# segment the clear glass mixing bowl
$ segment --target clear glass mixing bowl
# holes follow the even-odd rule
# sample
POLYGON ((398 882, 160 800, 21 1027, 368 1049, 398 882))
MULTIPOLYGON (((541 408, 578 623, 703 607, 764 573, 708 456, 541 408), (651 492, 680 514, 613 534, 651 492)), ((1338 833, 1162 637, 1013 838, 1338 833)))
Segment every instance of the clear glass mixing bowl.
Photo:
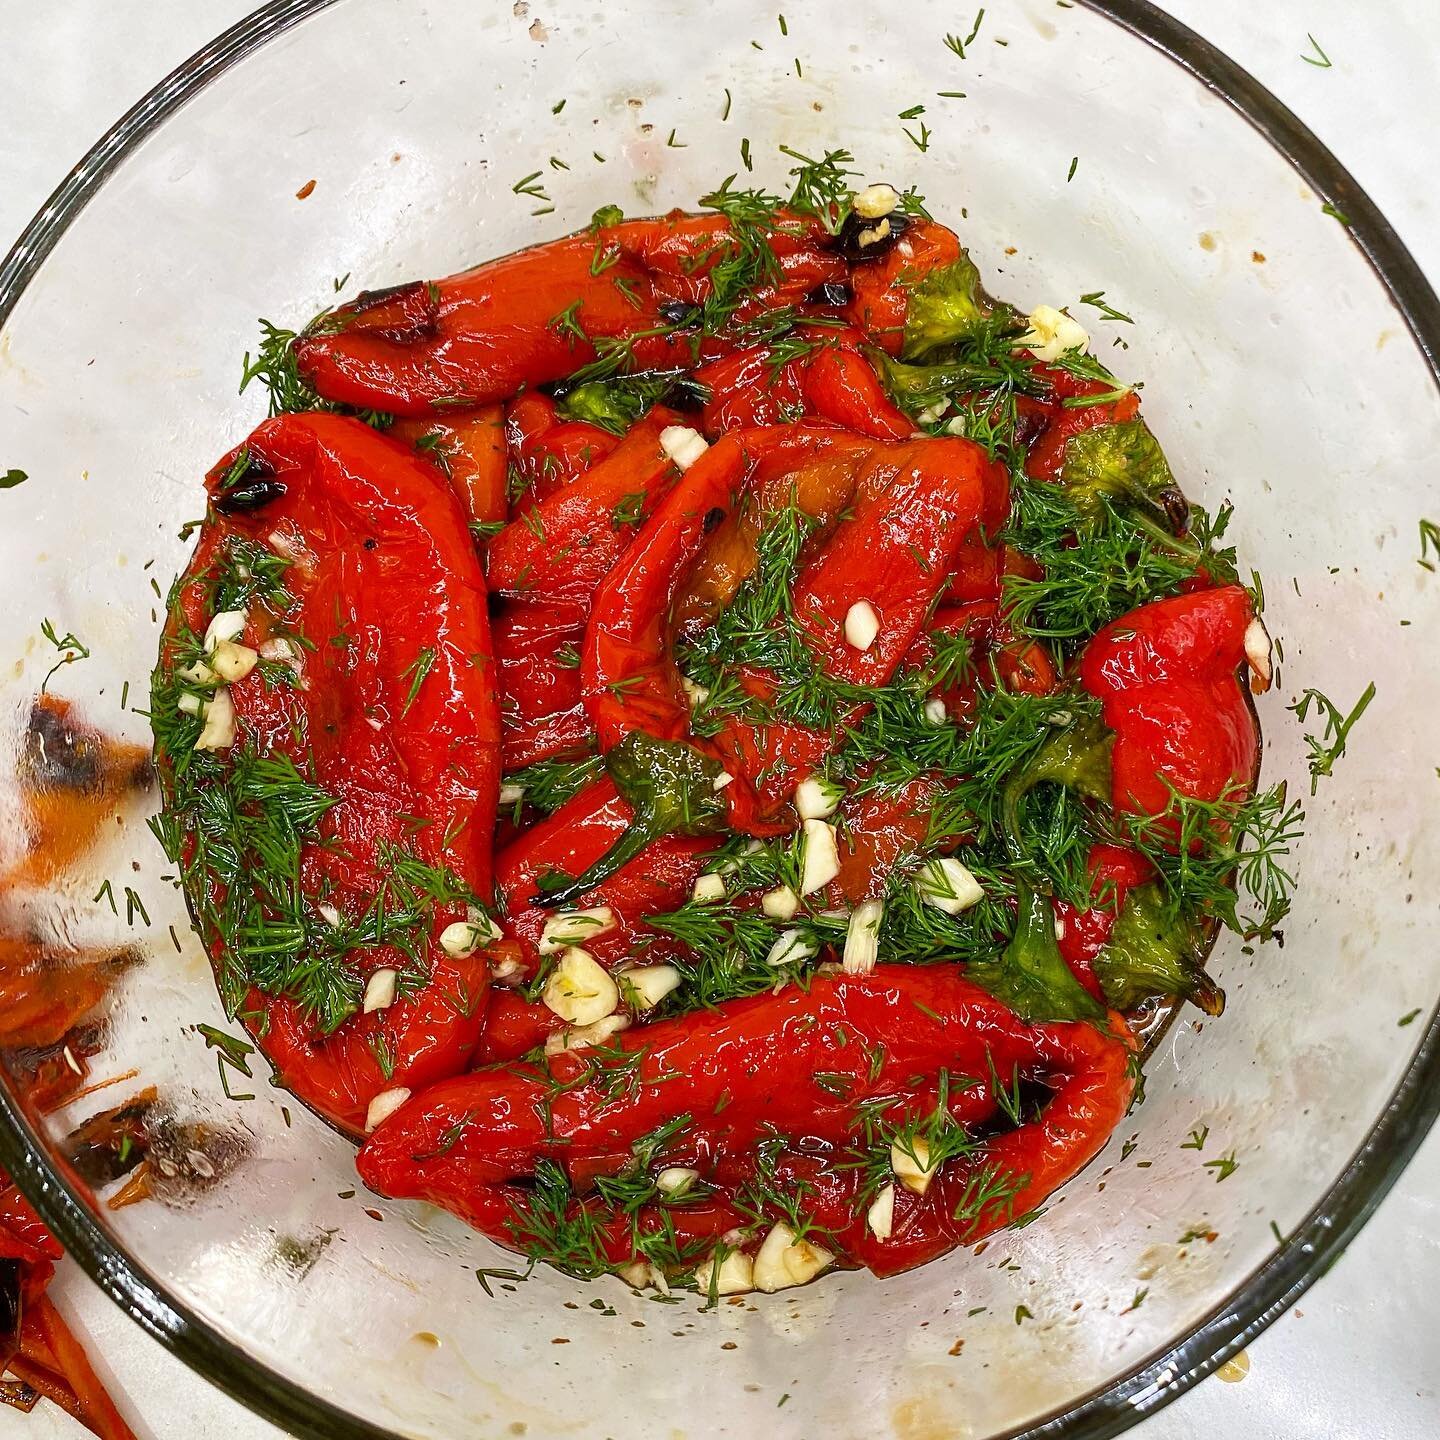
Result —
POLYGON ((295 1433, 587 1437, 668 1433, 868 1436, 1110 1435, 1206 1374, 1295 1298, 1372 1210, 1436 1113, 1440 1074, 1436 735, 1440 674, 1432 660, 1440 577, 1417 565, 1416 521, 1435 495, 1427 461, 1440 447, 1436 300, 1365 195, 1284 109, 1195 37, 1136 0, 1092 6, 989 0, 978 34, 949 6, 784 5, 694 0, 286 1, 242 23, 169 79, 81 162, 0 269, 0 457, 31 477, 0 495, 0 934, 8 997, 108 992, 69 1048, 37 1053, 72 1016, 10 1010, 0 1117, 0 1154, 83 1265, 140 1322, 209 1378, 295 1433), (581 225, 606 201, 637 214, 685 204, 741 166, 742 140, 760 184, 780 185, 793 149, 850 148, 867 175, 918 184, 940 218, 959 223, 993 289, 1026 306, 1099 290, 1137 323, 1093 326, 1115 369, 1147 380, 1146 413, 1190 492, 1210 504, 1234 496, 1241 556, 1261 569, 1284 658, 1279 689, 1263 701, 1267 774, 1308 792, 1302 727, 1283 708, 1307 684, 1349 703, 1373 677, 1378 692, 1334 778, 1321 782, 1295 863, 1300 893, 1281 948, 1223 941, 1213 961, 1232 1003, 1220 1021, 1185 1015, 1150 1063, 1148 1095, 1103 1156, 1028 1228, 883 1285, 861 1274, 703 1312, 542 1271, 520 1285, 475 1276, 511 1260, 442 1214, 359 1191, 349 1145, 265 1082, 228 1068, 196 1025, 225 1025, 204 960, 144 819, 156 802, 142 761, 144 692, 164 589, 188 550, 178 531, 201 507, 200 475, 261 416, 258 398, 235 387, 257 316, 301 322, 343 287, 437 275, 581 225), (149 1179, 110 1179, 81 1123, 150 1090, 136 1131, 149 1179), (46 619, 90 649, 49 681, 71 708, 31 709, 58 649, 40 633, 46 619), (56 1077, 73 1059, 90 1091, 57 1106, 56 1077))

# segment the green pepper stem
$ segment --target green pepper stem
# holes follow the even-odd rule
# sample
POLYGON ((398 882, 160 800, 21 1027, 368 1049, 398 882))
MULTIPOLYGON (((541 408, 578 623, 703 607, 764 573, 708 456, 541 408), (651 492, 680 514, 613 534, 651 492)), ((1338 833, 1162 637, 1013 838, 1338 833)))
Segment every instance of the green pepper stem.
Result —
POLYGON ((660 835, 651 825, 637 817, 613 845, 564 888, 534 896, 530 903, 538 907, 549 908, 570 903, 609 878, 640 853, 660 835))

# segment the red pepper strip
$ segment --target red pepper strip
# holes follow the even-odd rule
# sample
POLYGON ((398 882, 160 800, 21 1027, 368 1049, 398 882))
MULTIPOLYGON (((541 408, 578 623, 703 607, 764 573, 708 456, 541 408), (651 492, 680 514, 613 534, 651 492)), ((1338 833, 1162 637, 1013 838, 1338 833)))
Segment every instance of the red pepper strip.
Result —
POLYGON ((1050 653, 1042 643, 1014 633, 995 600, 976 600, 961 605, 941 607, 912 645, 904 661, 909 668, 922 669, 933 661, 935 652, 931 636, 962 633, 970 640, 970 664, 965 673, 937 692, 952 719, 963 722, 973 714, 980 687, 992 688, 996 678, 1003 689, 1016 693, 1041 695, 1052 693, 1059 685, 1059 675, 1050 653))
MULTIPOLYGON (((363 914, 380 886, 386 844, 451 869, 481 897, 489 894, 500 746, 485 587, 460 503, 431 466, 356 420, 325 414, 294 414, 265 421, 244 446, 252 467, 242 482, 264 487, 261 506, 235 511, 221 486, 235 456, 227 456, 207 478, 215 503, 180 594, 186 620, 199 633, 209 621, 206 571, 230 536, 244 537, 295 556, 283 579, 299 608, 283 627, 308 637, 303 686, 270 688, 258 669, 230 687, 241 739, 285 755, 338 801, 320 821, 319 839, 302 849, 302 884, 349 915, 363 914)), ((479 1038, 488 976, 483 957, 453 960, 433 946, 431 983, 383 1011, 353 1017, 327 1038, 286 998, 250 993, 245 1023, 297 1096, 339 1125, 360 1129, 371 1097, 391 1085, 419 1085, 461 1068, 479 1038), (372 1047, 382 1044, 395 1064, 383 1070, 372 1047)), ((364 951, 364 971, 405 964, 393 946, 364 951)), ((253 606, 243 640, 253 646, 263 641, 269 614, 253 606)), ((462 906, 436 907, 433 934, 464 915, 462 906)))
MULTIPOLYGON (((657 289, 671 298, 697 304, 710 293, 710 272, 733 252, 729 224, 721 215, 689 214, 676 209, 659 220, 627 221, 598 231, 598 244, 634 259, 648 270, 657 289)), ((765 238, 776 263, 774 278, 750 292, 733 313, 737 322, 781 306, 800 303, 817 286, 846 279, 845 261, 826 246, 827 237, 815 218, 782 210, 765 238)))
POLYGON ((498 669, 503 769, 508 771, 583 747, 591 736, 590 722, 581 698, 578 663, 561 663, 568 653, 578 662, 586 615, 580 603, 531 604, 512 601, 493 622, 493 641, 498 669))
POLYGON ((683 365, 690 354, 684 338, 669 334, 658 307, 663 301, 642 265, 622 253, 600 276, 591 273, 598 237, 586 232, 523 250, 438 282, 418 282, 362 296, 328 316, 324 332, 299 337, 292 345, 300 375, 328 400, 410 416, 426 416, 454 406, 488 404, 512 395, 522 387, 561 379, 596 358, 595 340, 635 338, 634 360, 639 368, 683 365), (562 317, 568 317, 586 336, 581 340, 562 317))
POLYGON ((688 710, 664 633, 664 621, 687 566, 699 554, 707 535, 723 521, 735 503, 747 471, 746 432, 734 432, 710 446, 655 509, 617 566, 610 570, 598 587, 582 653, 582 689, 602 751, 611 749, 632 730, 639 729, 659 739, 681 740, 689 734, 688 710))
POLYGON ((797 624, 811 636, 830 675, 853 684, 881 686, 888 681, 915 637, 934 597, 940 592, 962 539, 978 522, 990 491, 1007 488, 1004 472, 970 441, 946 438, 880 446, 863 470, 856 491, 853 515, 840 523, 819 555, 802 570, 795 585, 794 608, 797 624), (858 649, 844 639, 848 611, 859 602, 868 603, 879 615, 880 631, 868 649, 858 649))
MULTIPOLYGON (((795 475, 794 487, 808 498, 803 481, 813 465, 831 458, 868 454, 874 443, 820 426, 794 425, 731 432, 712 445, 661 502, 619 562, 598 586, 582 656, 582 688, 602 750, 610 750, 634 729, 661 739, 682 740, 689 734, 689 714, 671 653, 668 623, 670 608, 712 542, 732 533, 729 520, 745 490, 766 491, 769 483, 795 475)), ((681 602, 693 621, 715 612, 732 594, 754 563, 754 538, 738 534, 734 553, 704 599, 711 604, 681 602)), ((837 473, 843 494, 829 495, 838 510, 853 486, 853 472, 842 464, 837 473)))
POLYGON ((1049 384, 1054 398, 1044 406, 1045 425, 1027 449, 1026 473, 1034 478, 1052 480, 1059 476, 1064 462, 1066 448, 1070 437, 1093 427, 1132 420, 1139 411, 1139 395, 1132 390, 1117 401, 1065 408, 1062 402, 1068 398, 1079 398, 1105 393, 1114 387, 1098 381, 1080 378, 1050 366, 1036 365, 1034 375, 1049 384))
POLYGON ((13 1242, 11 1257, 25 1259, 32 1263, 60 1260, 64 1252, 32 1207, 4 1171, 0 1171, 0 1238, 6 1237, 13 1242))
POLYGON ((808 357, 803 366, 802 390, 805 403, 811 413, 860 434, 887 440, 909 439, 917 429, 914 422, 894 405, 871 364, 853 348, 832 344, 823 346, 808 357))
POLYGON ((81 1409, 80 1417, 90 1430, 103 1440, 135 1440, 134 1433, 120 1414, 93 1370, 84 1351, 47 1296, 41 1295, 32 1305, 61 1375, 72 1389, 81 1409))
POLYGON ((1104 1001, 1104 995, 1094 971, 1094 960, 1109 942, 1116 919, 1124 905, 1129 890, 1153 878, 1154 868, 1136 851, 1120 846, 1098 843, 1091 846, 1087 859, 1093 904, 1081 910, 1062 899, 1053 901, 1056 935, 1060 951, 1072 971, 1094 998, 1104 1001))
MULTIPOLYGON (((728 788, 729 819, 733 828, 754 836, 780 835, 793 831, 795 822, 790 804, 796 784, 819 768, 835 743, 832 736, 804 726, 778 721, 762 724, 727 715, 717 733, 706 743, 736 781, 728 788)), ((766 678, 741 675, 741 687, 765 700, 773 696, 776 686, 766 678)))
MULTIPOLYGON (((1082 1024, 1029 1026, 950 967, 881 966, 870 977, 816 976, 808 988, 793 987, 622 1033, 615 1044, 642 1057, 627 1064, 625 1087, 606 1086, 578 1051, 551 1060, 552 1085, 529 1073, 492 1069, 448 1080, 412 1098, 362 1147, 357 1164, 364 1183, 385 1194, 425 1199, 461 1215, 501 1243, 514 1244, 526 1201, 522 1182, 548 1157, 577 1179, 626 1162, 636 1141, 679 1114, 693 1117, 663 1161, 689 1160, 709 1184, 721 1180, 725 1164, 777 1134, 841 1147, 854 1141, 860 1104, 884 1096, 905 1108, 920 1076, 1019 1075, 1047 1083, 1055 1095, 1037 1120, 982 1144, 975 1155, 943 1167, 924 1199, 897 1200, 895 1237, 886 1243, 864 1237, 861 1216, 841 1239, 843 1256, 889 1274, 991 1231, 1038 1204, 1095 1154, 1123 1115, 1131 1093, 1123 1019, 1112 1036, 1082 1024), (1015 1208, 992 1203, 970 1221, 953 1217, 969 1181, 987 1166, 1010 1178, 1015 1208)), ((989 1096, 957 1087, 955 1114, 962 1124, 990 1111, 989 1096)))
POLYGON ((504 521, 508 517, 507 456, 502 407, 493 404, 467 414, 429 421, 398 419, 386 432, 438 466, 446 475, 465 508, 469 521, 486 524, 504 521))
POLYGON ((660 445, 661 431, 682 421, 676 413, 658 405, 637 422, 615 450, 576 481, 549 496, 494 537, 488 549, 488 579, 493 591, 527 596, 530 600, 588 599, 601 579, 611 570, 645 516, 678 473, 660 445))
POLYGON ((1160 815, 1167 808, 1172 791, 1208 802, 1253 783, 1258 760, 1258 732, 1238 669, 1245 662, 1244 634, 1253 612, 1250 596, 1242 587, 1232 585, 1180 595, 1145 605, 1117 619, 1094 636, 1082 652, 1080 672, 1084 689, 1102 700, 1102 719, 1116 734, 1112 763, 1112 796, 1116 810, 1160 815))
POLYGON ((868 790, 849 798, 844 805, 839 847, 840 871, 828 894, 836 902, 853 906, 864 900, 882 896, 900 858, 920 850, 928 836, 932 806, 946 788, 935 778, 922 775, 891 790, 868 790))
POLYGON ((560 421, 552 398, 529 390, 516 397, 507 407, 505 429, 510 463, 527 484, 524 496, 516 504, 521 511, 579 478, 591 466, 599 463, 619 445, 620 437, 584 421, 560 421))
POLYGON ((564 1022, 545 1005, 528 999, 517 991, 496 985, 491 992, 485 1030, 475 1056, 475 1067, 518 1059, 543 1043, 550 1034, 564 1028, 564 1022))
POLYGON ((932 221, 914 220, 901 238, 880 259, 854 266, 849 277, 854 297, 845 310, 847 318, 887 353, 898 356, 902 347, 909 297, 907 286, 912 286, 931 271, 956 262, 962 251, 956 234, 932 221))
POLYGON ((853 347, 839 342, 833 332, 823 332, 821 347, 807 356, 777 363, 769 346, 747 348, 700 366, 693 377, 711 392, 703 412, 703 428, 712 439, 731 429, 779 424, 804 414, 837 424, 857 434, 882 439, 908 439, 915 431, 914 423, 894 406, 873 368, 853 347))
MULTIPOLYGON (((614 845, 630 824, 632 812, 608 777, 602 777, 528 830, 496 857, 496 884, 504 899, 503 927, 518 942, 527 961, 534 961, 547 913, 529 902, 543 893, 538 879, 549 872, 578 875, 614 845)), ((628 958, 634 938, 648 915, 670 911, 689 898, 692 882, 716 844, 712 838, 671 836, 657 841, 575 903, 577 909, 608 905, 615 911, 616 928, 586 941, 584 947, 606 966, 628 958)))
POLYGON ((774 363, 770 347, 756 345, 700 366, 693 374, 696 382, 705 386, 710 394, 701 414, 704 433, 713 440, 725 432, 740 428, 775 425, 799 416, 805 408, 801 365, 795 360, 774 363))

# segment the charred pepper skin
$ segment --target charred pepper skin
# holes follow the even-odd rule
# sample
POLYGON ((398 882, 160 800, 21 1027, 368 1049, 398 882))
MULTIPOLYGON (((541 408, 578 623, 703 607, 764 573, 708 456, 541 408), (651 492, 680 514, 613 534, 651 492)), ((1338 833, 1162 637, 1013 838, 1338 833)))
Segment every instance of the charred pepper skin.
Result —
MULTIPOLYGON (((579 1191, 596 1174, 618 1172, 630 1163, 635 1142, 679 1113, 693 1117, 665 1151, 664 1164, 692 1164, 716 1190, 712 1238, 734 1224, 736 1195, 725 1185, 766 1140, 780 1134, 840 1163, 858 1142, 857 1104, 878 1100, 877 1113, 914 1117, 918 1090, 932 1092, 940 1074, 1032 1077, 1051 1089, 1051 1099, 1035 1120, 986 1141, 942 1169, 926 1195, 901 1198, 891 1241, 866 1236, 859 1216, 844 1230, 837 1223, 861 1202, 858 1171, 824 1163, 833 1206, 819 1223, 836 1224, 844 1260, 889 1275, 976 1240, 1036 1206, 1098 1152, 1128 1106, 1130 1048, 1123 1021, 1111 1016, 1112 1029, 1078 1024, 1028 1026, 950 967, 881 966, 868 977, 818 976, 806 990, 795 987, 625 1032, 615 1041, 619 1052, 639 1057, 623 1088, 597 1083, 582 1050, 552 1057, 549 1077, 505 1066, 454 1078, 414 1097, 376 1131, 358 1156, 361 1178, 380 1193, 428 1200, 451 1210, 503 1244, 515 1245, 526 1205, 525 1182, 543 1159, 562 1164, 579 1191), (1008 1176, 1005 1198, 967 1208, 963 1200, 989 1166, 1008 1176), (847 1077, 848 1093, 840 1097, 815 1083, 816 1072, 847 1077)), ((957 1086, 952 1113, 958 1123, 981 1124, 995 1110, 986 1090, 957 1086)), ((631 1258, 626 1237, 616 1232, 611 1259, 618 1264, 631 1258)))
MULTIPOLYGON (((387 845, 449 869, 479 897, 489 896, 501 741, 486 593, 461 501, 432 464, 354 419, 328 414, 293 414, 265 421, 241 447, 252 462, 284 485, 284 493, 261 511, 209 516, 179 594, 179 614, 197 634, 210 622, 205 574, 232 536, 290 556, 284 579, 299 608, 281 623, 260 605, 250 607, 243 641, 257 648, 274 627, 301 634, 315 646, 304 654, 303 684, 270 687, 258 668, 229 687, 237 718, 237 740, 286 756, 338 801, 321 820, 318 840, 302 850, 302 885, 319 899, 362 913, 379 885, 387 845), (417 685, 420 657, 431 657, 417 685)), ((241 1016, 289 1089, 332 1123, 358 1134, 371 1099, 386 1087, 423 1085, 463 1068, 482 1030, 489 972, 483 955, 453 958, 434 943, 445 925, 465 918, 463 905, 436 908, 426 984, 380 1012, 353 1015, 328 1036, 287 996, 250 991, 241 1016)), ((365 950, 358 981, 379 967, 403 968, 406 958, 390 946, 365 950)), ((221 460, 207 479, 213 497, 233 469, 239 450, 221 460)), ((222 937, 204 935, 215 962, 221 962, 222 937)))

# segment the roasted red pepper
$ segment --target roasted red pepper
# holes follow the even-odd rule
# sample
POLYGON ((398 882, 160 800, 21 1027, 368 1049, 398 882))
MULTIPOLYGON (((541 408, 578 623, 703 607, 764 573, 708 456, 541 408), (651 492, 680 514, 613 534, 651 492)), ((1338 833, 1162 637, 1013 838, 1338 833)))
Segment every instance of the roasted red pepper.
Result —
MULTIPOLYGON (((625 1032, 613 1043, 618 1053, 596 1062, 580 1050, 551 1058, 548 1075, 501 1068, 449 1080, 412 1100, 376 1132, 358 1157, 361 1177, 381 1193, 422 1198, 458 1213, 502 1243, 525 1248, 534 1228, 526 1185, 543 1161, 564 1168, 577 1192, 569 1208, 578 1225, 588 1211, 585 1184, 594 1175, 643 1172, 650 1165, 691 1165, 716 1192, 708 1225, 689 1224, 688 1238, 716 1240, 735 1223, 738 1195, 724 1177, 770 1144, 812 1155, 843 1202, 818 1221, 833 1231, 820 1239, 846 1262, 893 1274, 984 1235, 1029 1211, 1093 1157, 1125 1112, 1131 1092, 1124 1024, 1115 1018, 1116 1035, 1081 1024, 1027 1026, 949 967, 881 967, 868 977, 818 976, 809 987, 728 1003, 718 1009, 625 1032), (876 1142, 888 1160, 887 1121, 918 1118, 917 1096, 944 1094, 944 1129, 983 1122, 995 1113, 992 1094, 960 1076, 990 1076, 1041 1083, 1052 1093, 1037 1117, 1004 1134, 960 1144, 923 1195, 898 1192, 891 1236, 883 1241, 865 1233, 861 1162, 876 1142), (672 1129, 661 1154, 644 1139, 666 1124, 672 1129), (863 1139, 861 1113, 868 1115, 873 1141, 863 1139)), ((638 1212, 634 1228, 598 1220, 610 1262, 631 1260, 637 1235, 651 1231, 664 1213, 681 1222, 685 1206, 666 1207, 657 1199, 638 1212)), ((761 1229, 784 1215, 760 1198, 761 1229)))
POLYGON ((508 515, 507 449, 502 408, 495 404, 461 415, 428 421, 397 419, 386 433, 408 445, 443 470, 462 502, 470 522, 486 525, 504 521, 508 515))
POLYGON ((1258 761, 1258 733, 1253 711, 1238 672, 1245 661, 1245 632, 1254 615, 1250 594, 1237 584, 1185 594, 1148 604, 1119 618, 1092 637, 1081 657, 1080 676, 1085 689, 1101 700, 1104 723, 1116 733, 1112 759, 1112 798, 1117 811, 1161 815, 1170 804, 1172 793, 1208 802, 1243 792, 1253 785, 1258 761))
POLYGON ((493 591, 539 600, 586 600, 614 566, 629 541, 678 473, 659 441, 662 432, 681 418, 659 405, 635 425, 615 450, 574 482, 548 496, 493 537, 488 550, 488 580, 493 591))
MULTIPOLYGON (((536 904, 546 895, 545 878, 578 876, 614 845, 628 830, 634 814, 608 777, 596 781, 500 852, 496 860, 496 885, 504 901, 503 921, 507 934, 518 942, 528 967, 532 967, 548 914, 536 904)), ((669 911, 689 897, 690 887, 715 842, 699 837, 669 836, 654 842, 607 879, 574 901, 577 907, 609 906, 614 913, 614 927, 585 941, 585 948, 606 965, 626 960, 647 915, 669 911)))
POLYGON ((1004 472, 968 440, 942 438, 878 446, 857 481, 851 512, 836 528, 821 551, 802 570, 795 583, 794 608, 799 626, 811 635, 827 671, 835 678, 862 685, 884 686, 910 646, 935 596, 940 592, 962 540, 981 520, 1002 517, 1009 498, 1004 472), (880 620, 878 635, 862 650, 845 639, 846 619, 853 605, 871 606, 880 620))
POLYGON ((1043 424, 1027 449, 1026 472, 1034 478, 1051 480, 1060 475, 1070 438, 1096 426, 1131 421, 1139 411, 1139 396, 1133 389, 1113 401, 1066 407, 1064 400, 1086 398, 1107 393, 1112 387, 1099 381, 1080 378, 1053 367, 1038 365, 1032 373, 1049 386, 1053 399, 1042 408, 1043 424))
POLYGON ((957 263, 962 253, 958 239, 953 232, 934 222, 922 220, 912 223, 898 241, 878 260, 856 266, 851 278, 853 297, 845 309, 849 319, 876 344, 892 355, 900 355, 903 345, 910 293, 908 287, 931 273, 957 263))
POLYGON ((1086 865, 1090 874, 1092 903, 1084 910, 1058 898, 1054 903, 1056 936, 1062 956, 1086 989, 1097 999, 1105 999, 1093 963, 1110 939, 1116 920, 1130 890, 1153 878, 1153 868, 1139 853, 1125 847, 1107 844, 1091 845, 1086 865))
POLYGON ((775 425, 805 417, 831 422, 856 433, 880 439, 907 439, 916 426, 893 403, 870 363, 859 354, 853 333, 819 329, 806 335, 816 346, 808 353, 788 360, 765 345, 743 349, 699 367, 694 379, 710 393, 702 415, 705 431, 712 439, 729 430, 775 425))
POLYGON ((0 1170, 0 1368, 30 1389, 30 1395, 12 1394, 10 1385, 0 1387, 0 1402, 27 1408, 41 1395, 61 1407, 102 1440, 136 1440, 132 1432, 97 1377, 85 1353, 45 1292, 63 1251, 6 1173, 0 1170))
MULTIPOLYGON (((295 1094, 339 1125, 360 1130, 373 1095, 388 1087, 422 1085, 463 1067, 483 1025, 487 972, 483 956, 453 957, 432 942, 447 925, 465 918, 465 905, 448 897, 434 906, 429 943, 414 962, 393 943, 361 944, 372 909, 399 855, 446 871, 477 897, 489 897, 500 743, 485 588, 460 501, 432 466, 354 419, 308 413, 270 419, 207 477, 213 506, 182 588, 171 638, 181 620, 200 636, 212 621, 220 573, 253 596, 233 637, 252 652, 287 636, 283 659, 251 669, 226 688, 235 716, 234 742, 215 751, 225 761, 254 752, 293 759, 296 774, 328 796, 300 853, 300 890, 356 931, 358 948, 340 960, 335 982, 353 986, 348 1004, 328 1006, 323 1020, 284 986, 235 995, 240 976, 251 973, 235 948, 246 936, 224 933, 224 872, 187 838, 189 859, 203 867, 213 907, 202 934, 240 1015, 295 1094), (360 988, 380 969, 415 976, 388 1007, 356 1015, 360 988), (258 580, 272 564, 284 599, 258 580)), ((161 756, 172 796, 193 767, 174 753, 161 756)), ((215 785, 236 773, 222 764, 215 785)))
POLYGON ((580 695, 579 648, 584 632, 586 609, 580 602, 529 603, 517 601, 509 603, 493 623, 493 642, 498 669, 504 769, 508 771, 584 747, 591 735, 590 723, 580 695))
POLYGON ((522 510, 556 492, 604 459, 620 442, 620 437, 585 421, 561 421, 553 399, 537 392, 524 392, 506 407, 505 429, 509 461, 526 488, 516 507, 522 510))
MULTIPOLYGON (((668 302, 699 302, 711 291, 710 270, 732 247, 729 224, 720 216, 685 216, 677 212, 666 218, 605 226, 509 255, 444 280, 414 283, 360 296, 293 343, 299 373, 326 399, 413 416, 429 415, 450 406, 485 404, 506 398, 523 387, 561 379, 596 358, 596 341, 626 341, 637 368, 685 365, 691 357, 687 339, 665 316, 668 302)), ((799 300, 816 285, 843 276, 843 263, 819 249, 813 222, 796 217, 769 232, 768 242, 777 262, 776 282, 756 290, 736 317, 799 300)))

